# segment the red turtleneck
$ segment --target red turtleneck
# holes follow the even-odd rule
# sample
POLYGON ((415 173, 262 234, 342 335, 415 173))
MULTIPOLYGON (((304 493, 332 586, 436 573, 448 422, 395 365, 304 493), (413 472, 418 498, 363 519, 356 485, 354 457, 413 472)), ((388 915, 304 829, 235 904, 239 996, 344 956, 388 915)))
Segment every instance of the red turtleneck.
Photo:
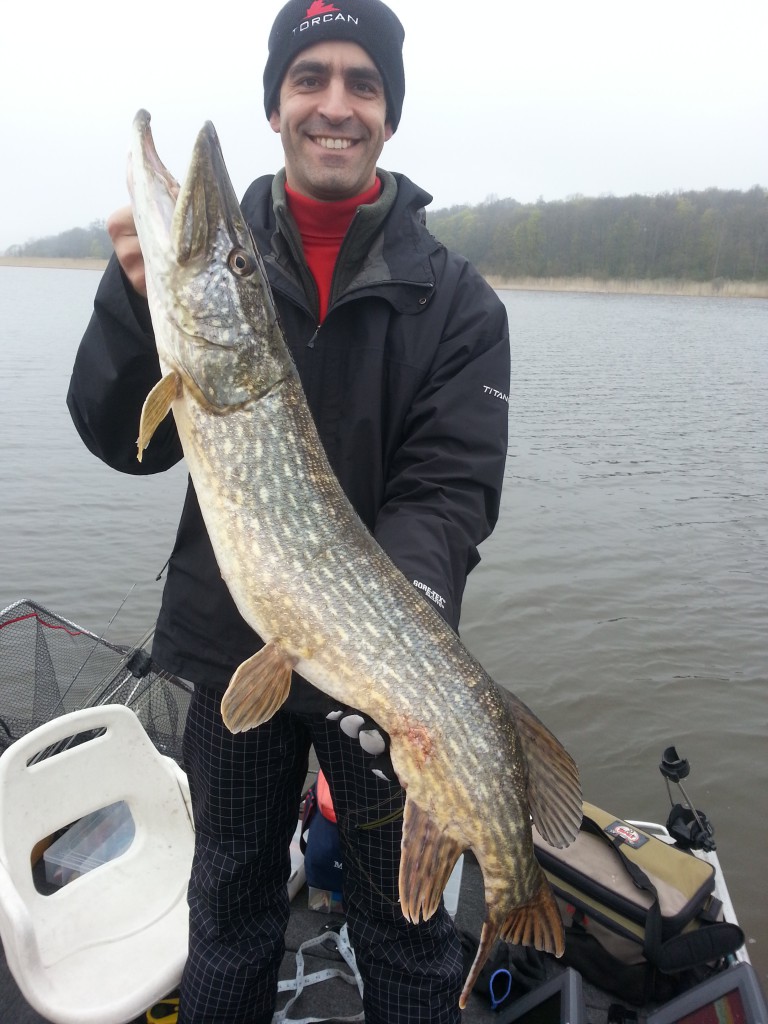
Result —
POLYGON ((319 201, 296 192, 287 185, 285 189, 289 209, 299 229, 301 235, 306 261, 315 281, 319 297, 319 322, 324 321, 327 312, 333 272, 341 244, 358 207, 375 202, 381 194, 381 183, 378 176, 373 186, 361 194, 352 198, 334 201, 319 201))

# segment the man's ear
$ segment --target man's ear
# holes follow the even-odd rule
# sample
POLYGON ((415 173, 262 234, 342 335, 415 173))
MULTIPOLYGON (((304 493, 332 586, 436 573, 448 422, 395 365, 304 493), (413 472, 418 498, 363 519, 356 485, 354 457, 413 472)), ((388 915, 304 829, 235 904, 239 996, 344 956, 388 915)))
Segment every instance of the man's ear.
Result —
POLYGON ((384 136, 385 142, 390 140, 394 133, 391 123, 388 119, 385 123, 385 131, 384 136))
POLYGON ((274 132, 279 134, 280 130, 280 114, 278 109, 274 109, 269 118, 269 123, 272 128, 274 132))

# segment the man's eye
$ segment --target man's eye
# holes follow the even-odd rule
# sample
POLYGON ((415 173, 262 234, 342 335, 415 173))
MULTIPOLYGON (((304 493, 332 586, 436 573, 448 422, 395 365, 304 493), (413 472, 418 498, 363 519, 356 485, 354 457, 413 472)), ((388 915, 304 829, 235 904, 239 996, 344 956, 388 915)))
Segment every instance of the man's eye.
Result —
POLYGON ((383 96, 383 86, 381 82, 371 80, 367 78, 352 83, 352 89, 356 94, 370 98, 375 98, 383 96))

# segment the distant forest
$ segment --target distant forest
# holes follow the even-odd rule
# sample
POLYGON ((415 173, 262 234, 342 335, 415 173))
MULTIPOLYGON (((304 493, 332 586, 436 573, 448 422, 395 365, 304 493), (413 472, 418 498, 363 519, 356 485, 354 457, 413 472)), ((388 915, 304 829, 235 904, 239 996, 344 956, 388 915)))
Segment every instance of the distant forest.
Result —
MULTIPOLYGON (((768 281, 768 190, 757 186, 746 192, 713 189, 648 196, 586 198, 578 195, 567 200, 522 204, 512 199, 492 199, 478 205, 428 211, 427 222, 430 231, 449 247, 468 257, 483 274, 503 279, 588 277, 599 280, 768 281)), ((113 250, 103 221, 95 221, 87 228, 75 228, 57 235, 10 247, 5 254, 12 257, 107 258, 113 250)))
POLYGON ((8 257, 69 258, 85 258, 108 259, 113 250, 111 241, 107 232, 104 220, 96 220, 87 228, 72 228, 58 235, 46 237, 11 246, 3 254, 8 257))
POLYGON ((426 213, 429 230, 447 246, 463 254, 484 274, 504 279, 589 277, 600 280, 666 279, 700 281, 768 281, 768 190, 757 186, 746 192, 711 189, 705 191, 643 196, 586 198, 578 195, 567 200, 522 204, 512 199, 493 199, 476 206, 460 206, 426 213))

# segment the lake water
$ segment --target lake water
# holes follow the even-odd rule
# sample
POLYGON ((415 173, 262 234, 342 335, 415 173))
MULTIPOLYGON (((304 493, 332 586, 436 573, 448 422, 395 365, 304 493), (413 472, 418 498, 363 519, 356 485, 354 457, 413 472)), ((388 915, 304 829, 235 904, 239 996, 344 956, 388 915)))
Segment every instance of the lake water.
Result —
MULTIPOLYGON (((685 788, 715 824, 718 848, 755 964, 765 982, 768 969, 768 743, 768 457, 768 305, 762 301, 504 291, 512 332, 511 438, 502 516, 468 585, 462 622, 463 638, 498 682, 516 691, 552 727, 580 763, 586 798, 621 816, 664 820, 669 806, 657 766, 663 749, 673 742, 693 766, 685 788)), ((186 483, 182 467, 159 478, 127 478, 107 469, 87 452, 73 428, 64 401, 76 347, 86 325, 99 276, 97 272, 0 268, 0 343, 4 357, 0 381, 0 525, 2 529, 0 608, 25 595, 95 631, 120 641, 137 640, 156 617, 163 585, 155 580, 171 549, 186 483)))

